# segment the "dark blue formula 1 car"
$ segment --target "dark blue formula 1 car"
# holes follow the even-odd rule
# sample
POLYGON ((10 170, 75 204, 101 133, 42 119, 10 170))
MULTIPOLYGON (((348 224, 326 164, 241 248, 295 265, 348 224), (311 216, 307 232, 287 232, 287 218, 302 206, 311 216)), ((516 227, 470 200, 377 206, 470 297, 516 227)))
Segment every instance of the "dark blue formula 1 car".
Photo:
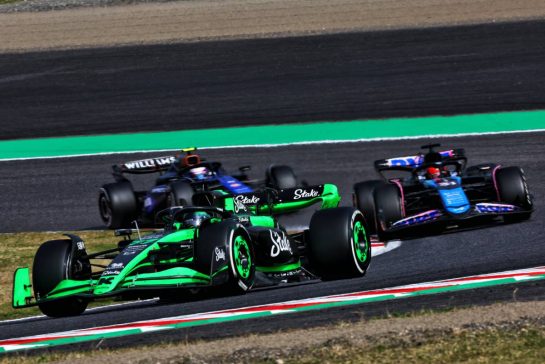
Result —
POLYGON ((491 163, 477 165, 466 168, 467 160, 463 149, 454 149, 437 152, 433 150, 440 144, 432 144, 423 146, 429 152, 410 156, 379 160, 375 161, 375 169, 384 179, 366 181, 354 184, 353 204, 363 212, 368 224, 368 230, 379 235, 380 239, 403 238, 425 234, 434 234, 453 229, 467 228, 487 222, 516 222, 528 219, 533 211, 533 199, 529 192, 524 171, 518 167, 506 167, 491 163), (392 174, 404 174, 403 177, 390 178, 392 174))
POLYGON ((178 206, 192 206, 192 199, 195 193, 218 190, 234 195, 252 192, 255 188, 268 187, 279 189, 293 188, 298 186, 297 179, 291 167, 283 165, 269 165, 263 180, 251 180, 247 174, 249 166, 240 167, 238 173, 233 175, 229 174, 222 168, 221 163, 207 161, 196 153, 196 148, 185 148, 178 156, 164 156, 127 162, 113 166, 113 175, 116 182, 103 185, 99 192, 99 210, 101 218, 108 228, 114 229, 130 227, 133 221, 137 221, 145 226, 155 226, 155 216, 157 212, 169 207, 178 206), (126 174, 148 174, 155 173, 159 174, 154 186, 145 191, 135 191, 131 182, 126 178, 126 174))

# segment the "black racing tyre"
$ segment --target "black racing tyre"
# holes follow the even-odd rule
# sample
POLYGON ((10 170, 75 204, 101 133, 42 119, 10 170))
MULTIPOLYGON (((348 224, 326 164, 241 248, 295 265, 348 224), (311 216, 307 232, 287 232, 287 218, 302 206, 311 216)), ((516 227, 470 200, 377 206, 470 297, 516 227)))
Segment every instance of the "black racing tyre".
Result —
POLYGON ((272 187, 279 189, 284 189, 293 188, 297 187, 297 179, 295 174, 292 168, 288 166, 284 165, 274 165, 270 166, 267 172, 267 184, 272 187))
MULTIPOLYGON (((83 260, 71 240, 52 240, 44 243, 40 246, 34 258, 32 274, 34 292, 37 299, 44 297, 63 280, 68 279, 82 280, 91 278, 91 267, 88 259, 83 260)), ((84 312, 88 304, 87 300, 71 297, 49 302, 40 303, 38 306, 42 313, 50 317, 61 317, 78 315, 84 312)))
POLYGON ((316 211, 311 218, 309 229, 309 261, 313 269, 325 280, 357 277, 364 276, 371 261, 371 243, 366 228, 365 218, 359 210, 351 207, 341 207, 316 211))
POLYGON ((498 169, 495 176, 496 184, 501 202, 514 205, 528 211, 527 213, 523 213, 503 216, 506 222, 516 222, 529 219, 530 218, 533 205, 533 201, 529 192, 525 175, 523 170, 518 167, 507 167, 498 169))
POLYGON ((377 223, 377 232, 380 238, 384 240, 388 238, 388 234, 384 232, 395 222, 402 219, 402 203, 399 188, 392 184, 385 184, 377 187, 374 192, 375 208, 377 223))
POLYGON ((219 223, 209 224, 199 230, 197 239, 195 243, 195 257, 194 259, 196 270, 202 273, 209 275, 212 269, 212 265, 220 266, 223 259, 228 265, 228 280, 225 287, 229 293, 241 293, 250 290, 254 284, 255 276, 255 256, 252 243, 249 235, 245 228, 238 222, 226 220, 219 223))
POLYGON ((168 199, 169 207, 178 206, 193 206, 193 196, 195 192, 190 183, 182 181, 176 181, 169 185, 171 191, 168 199))
POLYGON ((377 230, 376 223, 374 193, 375 188, 380 185, 384 185, 386 183, 381 180, 371 180, 369 181, 360 182, 355 184, 353 190, 354 190, 353 199, 354 206, 360 210, 363 214, 366 220, 369 235, 370 234, 375 234, 377 230))
POLYGON ((130 226, 131 222, 137 218, 137 201, 136 196, 133 190, 132 185, 129 181, 124 181, 104 185, 99 192, 99 210, 101 218, 108 228, 112 229, 116 229, 130 226))

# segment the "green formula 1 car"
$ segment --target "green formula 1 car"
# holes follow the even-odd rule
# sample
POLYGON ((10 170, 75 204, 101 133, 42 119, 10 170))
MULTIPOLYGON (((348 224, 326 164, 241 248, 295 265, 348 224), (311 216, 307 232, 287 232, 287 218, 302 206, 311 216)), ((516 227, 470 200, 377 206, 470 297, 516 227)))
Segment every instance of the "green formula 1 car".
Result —
POLYGON ((156 218, 164 223, 164 229, 140 237, 140 231, 129 229, 116 231, 116 235, 125 236, 111 250, 87 254, 84 242, 76 235, 67 235, 69 239, 47 241, 40 246, 34 259, 31 281, 29 268, 18 268, 14 275, 13 308, 21 308, 37 305, 44 314, 55 317, 83 314, 90 301, 108 297, 127 299, 158 297, 169 299, 184 297, 188 292, 212 290, 218 288, 226 292, 247 291, 255 287, 297 282, 314 279, 333 279, 359 277, 365 274, 371 260, 371 245, 368 238, 362 213, 353 207, 337 207, 340 200, 336 185, 322 185, 280 190, 269 189, 238 195, 228 195, 219 191, 203 193, 195 196, 194 201, 199 207, 172 207, 159 213, 156 218), (320 203, 320 209, 313 214, 308 229, 290 234, 275 220, 274 215, 296 210, 320 203), (104 259, 108 259, 110 264, 104 264, 104 259))

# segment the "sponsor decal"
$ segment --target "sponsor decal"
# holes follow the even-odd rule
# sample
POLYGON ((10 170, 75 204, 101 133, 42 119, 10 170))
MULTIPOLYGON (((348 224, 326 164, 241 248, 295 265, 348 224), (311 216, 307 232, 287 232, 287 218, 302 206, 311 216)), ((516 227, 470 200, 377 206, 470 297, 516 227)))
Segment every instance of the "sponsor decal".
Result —
POLYGON ((114 263, 110 264, 109 268, 112 269, 122 269, 124 268, 124 264, 122 263, 114 263))
MULTIPOLYGON (((413 156, 409 156, 392 158, 386 160, 386 164, 391 167, 395 166, 414 167, 418 166, 422 164, 424 160, 423 155, 417 155, 413 156)), ((443 151, 439 152, 442 157, 451 157, 455 154, 453 150, 449 150, 447 151, 443 151)))
POLYGON ((217 262, 221 260, 225 261, 225 250, 222 248, 216 247, 214 251, 215 253, 215 258, 216 262, 217 262))
POLYGON ((286 251, 293 255, 291 245, 287 237, 283 232, 278 232, 270 229, 270 237, 273 244, 271 250, 270 256, 274 258, 278 256, 282 251, 286 251))
POLYGON ((466 205, 469 203, 467 199, 463 190, 458 188, 459 189, 446 190, 442 190, 440 191, 440 195, 445 203, 446 206, 451 207, 459 207, 462 205, 466 205))
POLYGON ((453 180, 451 180, 441 179, 437 184, 438 186, 443 187, 448 187, 457 186, 457 182, 453 180))
POLYGON ((280 279, 283 278, 288 278, 298 276, 302 273, 301 269, 296 269, 294 270, 289 271, 285 272, 267 273, 266 274, 266 275, 272 278, 280 279))
POLYGON ((434 220, 442 216, 441 212, 438 210, 430 210, 417 215, 412 216, 398 221, 393 224, 393 227, 404 226, 408 226, 417 224, 429 221, 434 220))
POLYGON ((166 187, 168 186, 159 186, 152 188, 151 193, 164 193, 169 191, 170 190, 166 187))
POLYGON ((386 161, 388 166, 417 166, 421 164, 423 160, 424 159, 420 156, 409 156, 405 157, 401 157, 388 159, 386 161))
POLYGON ((138 254, 139 253, 147 247, 148 246, 142 243, 138 243, 134 245, 132 245, 132 244, 126 247, 123 251, 122 255, 126 256, 138 254))
POLYGON ((257 204, 260 200, 260 198, 254 195, 250 197, 245 195, 238 195, 233 198, 234 203, 234 207, 235 213, 239 213, 241 211, 248 211, 246 207, 247 204, 257 204))
POLYGON ((502 204, 488 203, 479 203, 475 205, 476 210, 480 213, 495 213, 512 212, 516 210, 516 207, 513 205, 502 204))
POLYGON ((309 191, 308 191, 304 189, 297 189, 294 191, 294 195, 293 199, 296 200, 304 198, 313 198, 318 196, 319 194, 319 192, 313 189, 312 189, 309 191))
POLYGON ((119 270, 105 270, 102 274, 103 276, 118 275, 119 275, 121 271, 119 270))
POLYGON ((85 249, 85 245, 83 241, 78 241, 76 244, 78 250, 83 250, 85 249))
POLYGON ((248 223, 250 220, 249 216, 239 216, 238 219, 241 223, 248 223))
POLYGON ((124 165, 127 170, 153 168, 158 166, 162 166, 169 165, 175 160, 175 156, 169 156, 167 157, 162 157, 140 160, 136 161, 126 162, 124 165))

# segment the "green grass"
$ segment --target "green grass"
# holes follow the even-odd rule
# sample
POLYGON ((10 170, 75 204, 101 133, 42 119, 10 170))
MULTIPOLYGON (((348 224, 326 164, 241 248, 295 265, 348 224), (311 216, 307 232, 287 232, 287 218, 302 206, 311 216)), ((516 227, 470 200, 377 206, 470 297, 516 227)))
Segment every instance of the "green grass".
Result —
MULTIPOLYGON (((317 363, 385 363, 397 364, 401 362, 408 363, 543 363, 545 359, 545 328, 541 326, 530 326, 523 328, 472 330, 412 340, 408 342, 393 338, 391 344, 381 344, 369 347, 356 347, 347 342, 332 343, 318 347, 306 349, 303 353, 280 359, 285 363, 300 363, 304 364, 317 363)), ((279 362, 266 360, 261 363, 279 362)))
POLYGON ((0 5, 6 4, 13 3, 21 1, 22 0, 0 0, 0 5))
MULTIPOLYGON (((47 233, 10 233, 0 234, 0 280, 2 284, 0 287, 0 320, 19 318, 40 314, 39 310, 35 307, 16 310, 11 307, 13 275, 16 268, 21 267, 32 267, 33 258, 37 249, 42 242, 49 240, 66 238, 60 233, 45 232, 47 233)), ((86 243, 86 248, 89 253, 114 247, 118 239, 114 236, 112 231, 88 231, 84 232, 71 232, 80 236, 86 243)), ((104 304, 107 301, 100 301, 89 306, 104 304)))

